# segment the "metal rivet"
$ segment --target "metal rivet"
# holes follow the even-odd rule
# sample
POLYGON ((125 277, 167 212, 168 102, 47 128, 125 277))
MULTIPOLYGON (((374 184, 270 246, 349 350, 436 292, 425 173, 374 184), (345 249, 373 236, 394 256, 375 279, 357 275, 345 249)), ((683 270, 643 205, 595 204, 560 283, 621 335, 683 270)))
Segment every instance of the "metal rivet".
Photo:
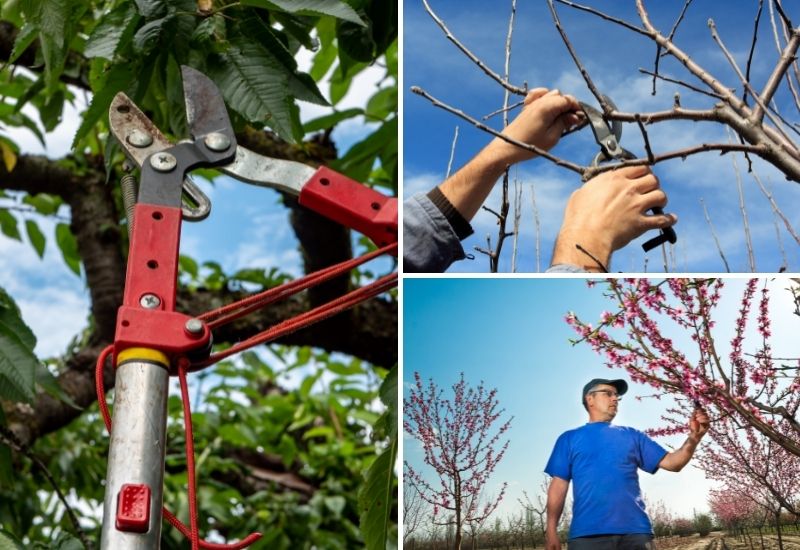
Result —
POLYGON ((150 157, 150 165, 156 170, 160 172, 169 172, 175 169, 177 164, 177 160, 171 153, 156 153, 150 157))
POLYGON ((153 142, 153 138, 147 133, 137 129, 135 129, 126 137, 126 141, 131 145, 138 148, 144 148, 150 146, 153 142))
POLYGON ((212 151, 221 152, 227 150, 231 144, 231 140, 224 134, 215 132, 206 136, 204 140, 205 145, 212 151))
POLYGON ((144 294, 140 300, 140 304, 143 308, 148 309, 156 309, 161 305, 161 301, 157 295, 151 294, 144 294))
POLYGON ((194 318, 188 320, 185 324, 185 329, 188 333, 193 334, 202 334, 204 326, 204 323, 198 319, 194 318))

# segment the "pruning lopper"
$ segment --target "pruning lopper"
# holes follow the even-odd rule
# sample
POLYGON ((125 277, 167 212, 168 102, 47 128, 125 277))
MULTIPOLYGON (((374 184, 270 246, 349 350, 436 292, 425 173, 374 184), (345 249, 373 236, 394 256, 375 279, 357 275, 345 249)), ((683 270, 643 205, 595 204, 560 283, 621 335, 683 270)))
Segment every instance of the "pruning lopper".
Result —
MULTIPOLYGON (((211 350, 211 331, 207 321, 175 311, 181 219, 198 220, 208 215, 211 202, 187 176, 192 168, 210 167, 248 183, 277 189, 298 197, 299 204, 366 235, 382 250, 397 255, 397 199, 377 192, 326 167, 312 168, 300 163, 261 156, 238 145, 220 90, 207 76, 184 65, 182 73, 187 120, 191 138, 174 144, 167 140, 139 108, 122 92, 110 104, 109 127, 130 161, 142 169, 133 219, 123 304, 118 313, 113 351, 116 368, 116 393, 108 465, 101 545, 103 549, 152 549, 160 546, 168 384, 169 374, 185 374, 191 366, 208 358, 211 350)), ((98 395, 102 389, 102 355, 98 362, 98 395)), ((111 420, 101 407, 107 427, 111 420)))
MULTIPOLYGON (((602 112, 583 102, 579 103, 588 120, 596 141, 600 147, 600 152, 593 158, 592 165, 597 166, 603 162, 618 161, 638 158, 633 153, 621 147, 620 142, 622 131, 622 122, 615 120, 607 122, 602 112)), ((642 247, 646 252, 666 242, 674 244, 677 240, 676 232, 671 226, 660 230, 658 235, 643 243, 642 247)), ((604 95, 603 99, 616 111, 616 106, 610 98, 604 95)), ((653 214, 663 214, 663 209, 657 206, 650 209, 653 214)))

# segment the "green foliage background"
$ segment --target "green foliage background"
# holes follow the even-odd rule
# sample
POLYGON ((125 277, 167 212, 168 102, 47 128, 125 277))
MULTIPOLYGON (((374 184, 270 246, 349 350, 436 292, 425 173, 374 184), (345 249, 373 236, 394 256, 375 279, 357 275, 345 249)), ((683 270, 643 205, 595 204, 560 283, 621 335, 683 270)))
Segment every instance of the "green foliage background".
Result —
MULTIPOLYGON (((173 140, 187 136, 179 66, 185 63, 206 73, 219 85, 237 129, 268 129, 301 148, 313 148, 310 132, 328 131, 343 120, 359 117, 378 124, 371 134, 338 156, 331 166, 353 178, 397 194, 397 4, 378 0, 246 0, 205 4, 186 0, 87 1, 79 0, 3 0, 0 17, 18 30, 11 55, 0 67, 0 151, 4 168, 11 172, 22 153, 5 129, 26 128, 44 144, 44 136, 61 122, 65 104, 76 101, 76 85, 91 90, 91 100, 73 142, 73 155, 58 162, 78 174, 101 161, 113 182, 123 157, 107 130, 107 109, 116 92, 125 91, 173 140), (386 70, 382 87, 361 108, 336 109, 357 75, 375 63, 386 70), (301 124, 297 100, 330 106, 329 115, 301 124), (301 47, 316 52, 309 73, 299 72, 295 58, 301 47), (14 64, 31 48, 35 51, 34 71, 18 71, 14 64), (330 95, 325 98, 316 84, 330 74, 330 95), (34 107, 38 118, 21 112, 25 105, 34 107)), ((310 348, 272 347, 269 364, 254 352, 219 366, 201 381, 202 403, 194 416, 198 460, 201 531, 233 540, 258 529, 265 537, 253 548, 393 548, 397 544, 395 459, 397 446, 396 367, 391 370, 310 348), (297 473, 315 489, 309 492, 287 490, 268 480, 241 492, 242 467, 234 457, 245 452, 279 458, 286 470, 297 473), (303 373, 298 389, 284 390, 279 383, 287 373, 303 373)), ((30 455, 39 458, 67 495, 89 540, 98 541, 108 439, 95 405, 66 428, 40 438, 27 453, 13 451, 0 437, 0 548, 82 548, 63 506, 30 455)), ((36 338, 21 318, 12 297, 0 290, 0 400, 7 406, 31 403, 37 389, 68 400, 55 379, 66 358, 43 361, 33 353, 36 338)), ((70 225, 60 218, 62 200, 52 195, 0 192, 0 230, 7 239, 26 240, 42 257, 47 239, 54 239, 69 269, 80 276, 81 258, 70 225), (45 234, 38 223, 47 216, 59 220, 52 235, 45 234)), ((180 402, 174 396, 170 401, 165 504, 183 520, 188 518, 180 402)), ((270 286, 286 278, 276 270, 225 275, 214 263, 200 270, 192 258, 182 257, 183 282, 192 287, 217 288, 238 281, 270 286)), ((162 547, 183 548, 187 542, 177 531, 165 525, 162 547)), ((0 406, 0 427, 6 425, 0 406)))

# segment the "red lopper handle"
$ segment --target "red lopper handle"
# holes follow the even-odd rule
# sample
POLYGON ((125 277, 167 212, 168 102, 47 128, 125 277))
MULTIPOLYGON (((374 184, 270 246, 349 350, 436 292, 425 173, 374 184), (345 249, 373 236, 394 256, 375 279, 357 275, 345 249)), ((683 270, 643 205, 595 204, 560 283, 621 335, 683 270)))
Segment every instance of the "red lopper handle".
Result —
POLYGON ((397 241, 398 221, 398 206, 397 199, 380 193, 327 167, 320 167, 302 188, 298 198, 300 204, 328 218, 367 236, 380 248, 397 241))

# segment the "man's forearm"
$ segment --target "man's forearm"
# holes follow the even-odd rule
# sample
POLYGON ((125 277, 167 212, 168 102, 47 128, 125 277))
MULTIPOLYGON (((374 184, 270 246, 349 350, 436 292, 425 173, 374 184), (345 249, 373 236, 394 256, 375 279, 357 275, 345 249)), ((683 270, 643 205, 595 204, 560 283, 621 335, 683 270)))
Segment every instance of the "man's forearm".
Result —
POLYGON ((514 162, 514 158, 506 143, 496 138, 482 150, 468 163, 440 185, 441 191, 467 221, 472 219, 485 201, 497 181, 507 167, 514 162))
POLYGON ((690 436, 681 447, 669 453, 664 457, 659 465, 662 468, 671 471, 677 472, 681 471, 692 458, 700 441, 701 440, 690 436))

